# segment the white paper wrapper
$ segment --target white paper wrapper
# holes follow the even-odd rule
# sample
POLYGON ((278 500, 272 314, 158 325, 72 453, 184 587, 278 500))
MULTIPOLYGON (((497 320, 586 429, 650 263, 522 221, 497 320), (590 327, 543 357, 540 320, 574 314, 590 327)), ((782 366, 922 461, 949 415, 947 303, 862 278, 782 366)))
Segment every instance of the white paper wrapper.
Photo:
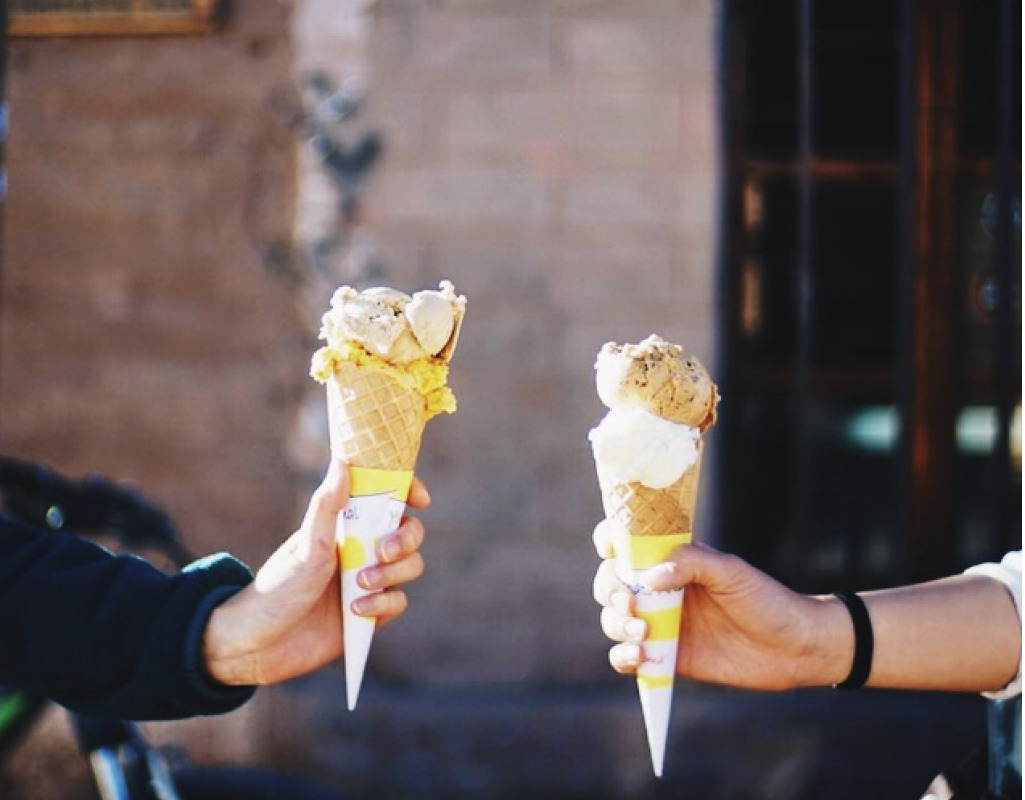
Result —
POLYGON ((347 705, 350 711, 355 709, 376 624, 376 619, 359 616, 352 611, 352 602, 371 593, 356 582, 358 571, 378 563, 376 544, 381 538, 397 530, 406 506, 406 501, 413 472, 369 469, 350 467, 351 483, 351 500, 338 518, 337 542, 341 568, 341 599, 343 615, 347 705))
POLYGON ((649 568, 667 559, 675 548, 692 540, 689 533, 658 536, 632 536, 621 530, 614 538, 617 577, 634 593, 636 614, 647 621, 649 630, 647 638, 643 644, 644 659, 637 671, 637 682, 653 769, 656 776, 662 777, 670 719, 684 590, 652 591, 640 584, 639 576, 649 568))

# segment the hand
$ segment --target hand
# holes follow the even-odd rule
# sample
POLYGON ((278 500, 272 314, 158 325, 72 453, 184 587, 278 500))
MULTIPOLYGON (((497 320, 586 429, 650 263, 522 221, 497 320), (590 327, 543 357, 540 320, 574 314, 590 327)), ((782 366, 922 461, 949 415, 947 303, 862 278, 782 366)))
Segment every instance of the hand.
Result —
MULTIPOLYGON (((349 500, 349 471, 346 463, 334 460, 321 486, 313 493, 301 527, 271 555, 250 585, 213 611, 204 636, 203 650, 208 672, 216 681, 231 685, 264 685, 279 682, 318 668, 340 656, 343 646, 338 564, 335 536, 337 516, 349 500)), ((382 539, 377 545, 379 564, 362 569, 356 578, 364 588, 381 590, 357 600, 352 609, 362 616, 376 617, 378 624, 386 624, 406 611, 407 595, 396 587, 419 578, 425 565, 419 551, 426 531, 416 518, 404 517, 398 530, 382 539)), ((414 478, 407 502, 412 508, 427 508, 431 499, 422 483, 414 478)))
MULTIPOLYGON (((835 605, 793 592, 741 560, 699 544, 680 546, 670 560, 644 573, 641 580, 654 590, 685 589, 680 630, 677 673, 689 679, 755 689, 777 690, 824 683, 830 679, 843 680, 853 652, 836 652, 829 664, 822 663, 815 643, 815 626, 828 622, 822 615, 836 613, 835 605)), ((608 658, 617 672, 633 673, 642 661, 646 623, 633 615, 634 595, 616 576, 609 521, 604 521, 595 528, 594 544, 603 561, 594 580, 594 596, 602 607, 601 625, 608 638, 621 643, 612 647, 608 658)))

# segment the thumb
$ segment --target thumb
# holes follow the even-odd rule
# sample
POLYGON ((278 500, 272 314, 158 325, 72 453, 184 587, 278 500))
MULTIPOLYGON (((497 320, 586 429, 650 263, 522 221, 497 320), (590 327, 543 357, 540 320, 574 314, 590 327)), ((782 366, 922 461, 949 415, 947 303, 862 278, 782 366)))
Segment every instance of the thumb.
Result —
POLYGON ((711 588, 725 584, 729 579, 732 557, 721 553, 707 546, 695 543, 681 546, 674 551, 670 559, 648 570, 640 576, 640 582, 648 588, 657 591, 681 589, 690 584, 698 584, 711 588))
POLYGON ((340 459, 332 459, 328 471, 319 487, 312 495, 302 526, 313 552, 328 548, 333 551, 336 534, 338 516, 348 503, 350 490, 350 481, 348 465, 340 459))

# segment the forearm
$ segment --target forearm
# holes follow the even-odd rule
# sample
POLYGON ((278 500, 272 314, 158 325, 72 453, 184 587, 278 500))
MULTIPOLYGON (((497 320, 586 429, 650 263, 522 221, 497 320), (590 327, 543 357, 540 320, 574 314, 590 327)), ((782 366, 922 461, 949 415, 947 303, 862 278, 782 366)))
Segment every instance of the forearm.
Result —
POLYGON ((250 579, 244 565, 225 557, 206 560, 179 576, 168 577, 140 559, 116 557, 90 543, 62 533, 38 531, 0 517, 0 675, 0 680, 34 689, 69 707, 97 715, 141 719, 175 718, 230 710, 248 698, 247 692, 214 685, 202 674, 198 661, 199 633, 211 608, 250 579))
MULTIPOLYGON (((867 687, 981 692, 999 690, 1016 676, 1020 657, 1021 627, 1013 601, 1002 583, 984 576, 964 575, 909 587, 862 593, 873 626, 874 654, 867 687)), ((836 598, 819 598, 812 608, 811 636, 806 667, 801 673, 800 685, 830 685, 844 680, 851 666, 854 649, 854 627, 844 605, 836 598)))

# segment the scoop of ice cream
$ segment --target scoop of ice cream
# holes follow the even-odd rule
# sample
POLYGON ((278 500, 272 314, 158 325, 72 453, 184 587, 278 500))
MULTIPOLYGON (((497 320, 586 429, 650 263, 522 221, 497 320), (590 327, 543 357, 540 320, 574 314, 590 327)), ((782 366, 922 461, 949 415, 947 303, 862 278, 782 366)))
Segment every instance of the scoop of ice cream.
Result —
POLYGON ((454 352, 465 311, 466 297, 456 295, 452 282, 442 281, 438 290, 419 292, 412 296, 391 288, 375 287, 360 292, 349 286, 340 287, 332 297, 330 310, 323 317, 320 337, 327 343, 313 354, 310 373, 318 382, 326 383, 338 372, 343 362, 386 373, 397 383, 424 396, 427 419, 441 412, 452 413, 456 408, 455 397, 447 385, 448 363, 454 352))
POLYGON ((340 348, 347 343, 355 343, 391 364, 406 365, 422 359, 438 357, 448 360, 454 349, 466 303, 465 297, 457 296, 451 283, 443 280, 438 290, 418 292, 412 297, 400 291, 385 287, 373 287, 360 292, 348 286, 339 287, 331 301, 331 308, 322 320, 321 338, 326 340, 329 347, 340 348))
POLYGON ((324 315, 322 322, 321 338, 333 344, 348 341, 360 342, 370 353, 386 358, 395 343, 407 329, 402 313, 403 299, 407 302, 411 298, 393 290, 375 289, 359 292, 349 286, 342 286, 334 294, 331 301, 331 310, 324 315))
POLYGON ((605 343, 598 355, 596 365, 596 384, 600 399, 610 409, 640 407, 665 420, 697 428, 702 432, 715 423, 718 393, 706 370, 696 358, 686 355, 684 349, 653 334, 638 344, 605 343))
POLYGON ((415 339, 428 354, 435 355, 441 351, 451 338, 455 323, 452 304, 442 291, 421 291, 415 293, 410 301, 405 307, 404 312, 415 339))
POLYGON ((700 432, 695 428, 656 416, 640 406, 634 405, 613 408, 589 435, 595 460, 615 481, 623 483, 640 483, 653 489, 662 489, 673 485, 697 459, 700 432))

